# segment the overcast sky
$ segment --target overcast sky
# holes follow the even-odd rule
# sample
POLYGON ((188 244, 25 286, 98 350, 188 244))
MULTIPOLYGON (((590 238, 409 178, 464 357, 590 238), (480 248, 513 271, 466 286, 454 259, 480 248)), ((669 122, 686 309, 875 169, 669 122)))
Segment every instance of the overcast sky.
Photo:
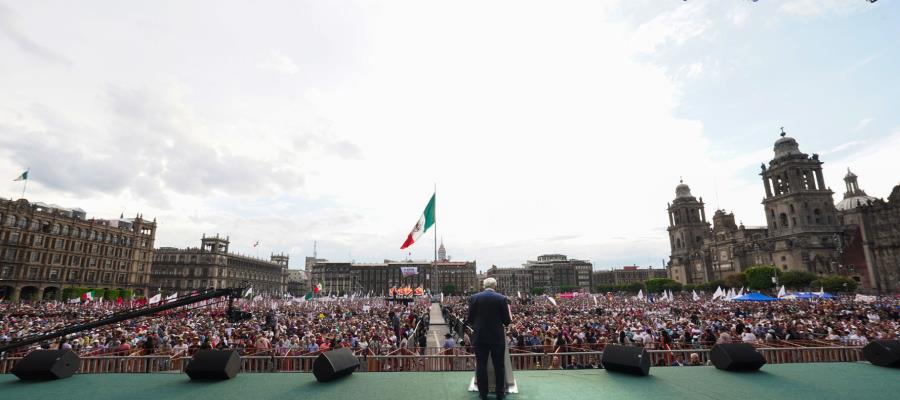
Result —
MULTIPOLYGON (((179 1, 163 2, 0 0, 0 169, 8 177, 0 196, 18 198, 22 186, 11 180, 30 166, 29 200, 84 208, 92 217, 109 218, 140 213, 159 222, 156 246, 198 246, 202 233, 230 235, 233 251, 262 255, 290 252, 292 268, 300 268, 318 240, 318 256, 334 260, 377 261, 407 257, 399 248, 437 184, 437 228, 454 260, 476 260, 479 268, 516 266, 545 252, 592 260, 598 269, 634 264, 660 266, 668 254, 666 207, 681 176, 706 201, 708 217, 717 207, 732 211, 747 225, 765 225, 759 164, 769 161, 781 125, 805 152, 822 155, 827 183, 841 200, 846 167, 852 168, 869 194, 883 198, 899 182, 900 3, 856 0, 712 1, 640 0, 569 2, 520 2, 179 1)), ((432 232, 411 248, 413 259, 432 257, 432 232)))

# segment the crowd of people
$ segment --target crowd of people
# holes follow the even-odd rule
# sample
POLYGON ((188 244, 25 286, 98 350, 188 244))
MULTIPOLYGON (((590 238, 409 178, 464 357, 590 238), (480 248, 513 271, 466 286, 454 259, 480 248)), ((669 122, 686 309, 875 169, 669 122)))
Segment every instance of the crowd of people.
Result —
MULTIPOLYGON (((651 349, 700 349, 724 342, 742 342, 774 347, 785 341, 815 345, 863 345, 875 339, 900 339, 900 296, 884 296, 870 302, 858 302, 849 297, 830 300, 786 300, 764 303, 695 299, 689 294, 678 295, 670 301, 649 302, 625 295, 582 295, 569 299, 552 299, 545 296, 510 297, 512 323, 507 330, 508 344, 515 352, 560 353, 602 349, 608 343, 642 346, 651 349)), ((340 347, 351 348, 357 355, 426 354, 431 298, 423 297, 403 304, 383 298, 329 298, 304 301, 285 299, 237 300, 236 308, 253 313, 252 319, 229 323, 224 302, 200 307, 185 307, 97 328, 59 340, 48 341, 8 352, 6 356, 20 354, 36 347, 72 349, 83 355, 191 355, 196 348, 239 349, 242 355, 310 355, 340 347)), ((11 302, 0 302, 0 346, 24 338, 103 318, 129 306, 115 303, 11 302)), ((471 346, 470 331, 464 322, 468 307, 464 296, 447 296, 440 305, 452 333, 441 344, 459 353, 471 346)), ((549 368, 592 368, 600 360, 582 360, 578 363, 554 359, 549 368)), ((689 366, 696 360, 679 358, 674 362, 689 366)))
MULTIPOLYGON (((571 351, 598 350, 608 343, 642 346, 651 349, 689 349, 710 347, 717 343, 743 342, 758 345, 777 346, 779 342, 789 341, 800 344, 819 345, 865 345, 871 340, 900 338, 900 298, 893 296, 881 297, 871 302, 857 302, 848 297, 829 300, 784 300, 772 302, 743 302, 703 299, 694 300, 691 294, 682 294, 669 301, 650 302, 627 295, 584 295, 569 299, 552 299, 542 296, 509 298, 513 321, 507 332, 509 348, 525 351, 549 353, 571 351)), ((457 336, 456 345, 464 346, 469 343, 469 331, 464 322, 467 309, 465 298, 457 297, 444 302, 444 314, 457 336)))
MULTIPOLYGON (((403 304, 372 298, 345 299, 327 298, 314 301, 300 301, 279 299, 237 300, 237 308, 252 313, 252 318, 239 322, 229 322, 224 303, 175 309, 151 316, 138 318, 86 331, 60 340, 49 341, 13 351, 17 354, 38 347, 72 349, 83 355, 188 355, 198 348, 239 349, 243 355, 295 355, 314 354, 340 347, 348 347, 360 355, 384 355, 406 349, 414 352, 426 346, 425 333, 428 329, 430 304, 426 298, 403 304)), ((73 304, 51 301, 47 302, 0 302, 0 346, 23 338, 57 331, 62 328, 98 320, 129 307, 123 304, 90 302, 73 304)))

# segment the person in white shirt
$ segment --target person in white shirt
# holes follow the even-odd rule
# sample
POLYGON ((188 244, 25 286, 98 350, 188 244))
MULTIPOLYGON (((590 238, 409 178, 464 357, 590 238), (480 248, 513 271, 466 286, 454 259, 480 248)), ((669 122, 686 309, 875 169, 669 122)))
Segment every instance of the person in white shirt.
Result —
POLYGON ((730 343, 732 342, 732 338, 730 334, 727 330, 723 330, 717 339, 717 343, 730 343))
POLYGON ((747 343, 754 344, 758 342, 758 338, 752 333, 750 328, 745 328, 745 332, 741 335, 741 338, 742 342, 747 343))

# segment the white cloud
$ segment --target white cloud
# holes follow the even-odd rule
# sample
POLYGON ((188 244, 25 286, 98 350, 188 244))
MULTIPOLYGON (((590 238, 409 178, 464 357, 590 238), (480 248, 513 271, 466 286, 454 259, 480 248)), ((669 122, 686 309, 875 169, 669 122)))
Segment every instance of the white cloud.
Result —
POLYGON ((294 61, 294 60, 279 50, 271 49, 267 58, 259 64, 260 69, 268 70, 291 75, 296 74, 301 70, 294 61))
POLYGON ((841 15, 845 15, 859 11, 870 5, 866 2, 861 0, 857 1, 839 0, 792 0, 782 3, 780 10, 791 15, 807 17, 817 17, 832 14, 841 15))
POLYGON ((854 131, 859 131, 864 129, 875 119, 871 118, 865 118, 860 120, 854 129, 854 131))

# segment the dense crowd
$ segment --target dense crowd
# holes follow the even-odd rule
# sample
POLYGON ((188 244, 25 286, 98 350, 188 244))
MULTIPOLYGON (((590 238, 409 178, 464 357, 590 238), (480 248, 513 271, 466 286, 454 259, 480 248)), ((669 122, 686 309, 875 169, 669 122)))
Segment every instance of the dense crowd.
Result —
MULTIPOLYGON (((509 346, 518 351, 549 353, 600 349, 608 343, 642 346, 652 349, 690 349, 707 347, 720 342, 742 342, 773 346, 785 341, 841 345, 864 345, 871 340, 900 338, 900 297, 881 297, 871 302, 857 302, 850 298, 830 300, 787 300, 765 303, 712 300, 693 300, 688 293, 667 302, 649 302, 622 295, 584 295, 571 299, 552 300, 542 296, 509 299, 513 320, 507 334, 509 346)), ((298 355, 313 354, 340 347, 349 347, 358 355, 424 354, 429 323, 430 299, 421 298, 407 304, 395 303, 383 298, 328 298, 309 301, 266 299, 258 301, 238 300, 236 308, 253 313, 253 318, 239 322, 229 322, 224 303, 172 310, 86 331, 62 340, 49 341, 14 351, 20 353, 36 347, 73 349, 84 355, 187 355, 201 348, 238 349, 244 355, 298 355)), ((102 318, 129 306, 112 303, 69 304, 52 302, 0 302, 0 345, 23 338, 102 318)), ((471 344, 465 321, 467 311, 466 298, 454 296, 445 298, 441 306, 454 334, 443 343, 445 348, 465 347, 471 344)))
MULTIPOLYGON (((251 319, 233 323, 228 320, 224 303, 172 310, 90 330, 61 340, 50 341, 15 351, 20 352, 40 346, 46 348, 68 347, 84 355, 173 355, 188 354, 202 348, 237 349, 247 355, 300 355, 320 352, 340 347, 347 347, 362 355, 390 354, 404 349, 415 351, 425 347, 429 305, 428 300, 419 300, 406 304, 374 299, 320 299, 314 302, 266 299, 255 301, 238 300, 237 308, 253 313, 251 319)), ((128 307, 111 303, 68 304, 59 302, 19 303, 0 302, 0 345, 25 337, 56 331, 62 328, 100 319, 128 307)))
MULTIPOLYGON (((513 321, 507 332, 509 348, 525 351, 537 351, 546 353, 598 349, 607 343, 643 346, 650 349, 686 349, 707 347, 724 342, 744 342, 759 345, 776 346, 784 341, 814 345, 864 345, 871 340, 900 338, 900 297, 883 297, 871 302, 855 302, 851 297, 832 300, 783 300, 771 302, 743 302, 702 299, 694 300, 691 294, 683 294, 670 301, 649 302, 623 295, 585 295, 571 299, 550 300, 545 297, 519 298, 510 298, 513 321)), ((465 346, 469 341, 465 318, 467 307, 465 298, 454 298, 444 302, 444 314, 459 337, 455 344, 465 346)))

